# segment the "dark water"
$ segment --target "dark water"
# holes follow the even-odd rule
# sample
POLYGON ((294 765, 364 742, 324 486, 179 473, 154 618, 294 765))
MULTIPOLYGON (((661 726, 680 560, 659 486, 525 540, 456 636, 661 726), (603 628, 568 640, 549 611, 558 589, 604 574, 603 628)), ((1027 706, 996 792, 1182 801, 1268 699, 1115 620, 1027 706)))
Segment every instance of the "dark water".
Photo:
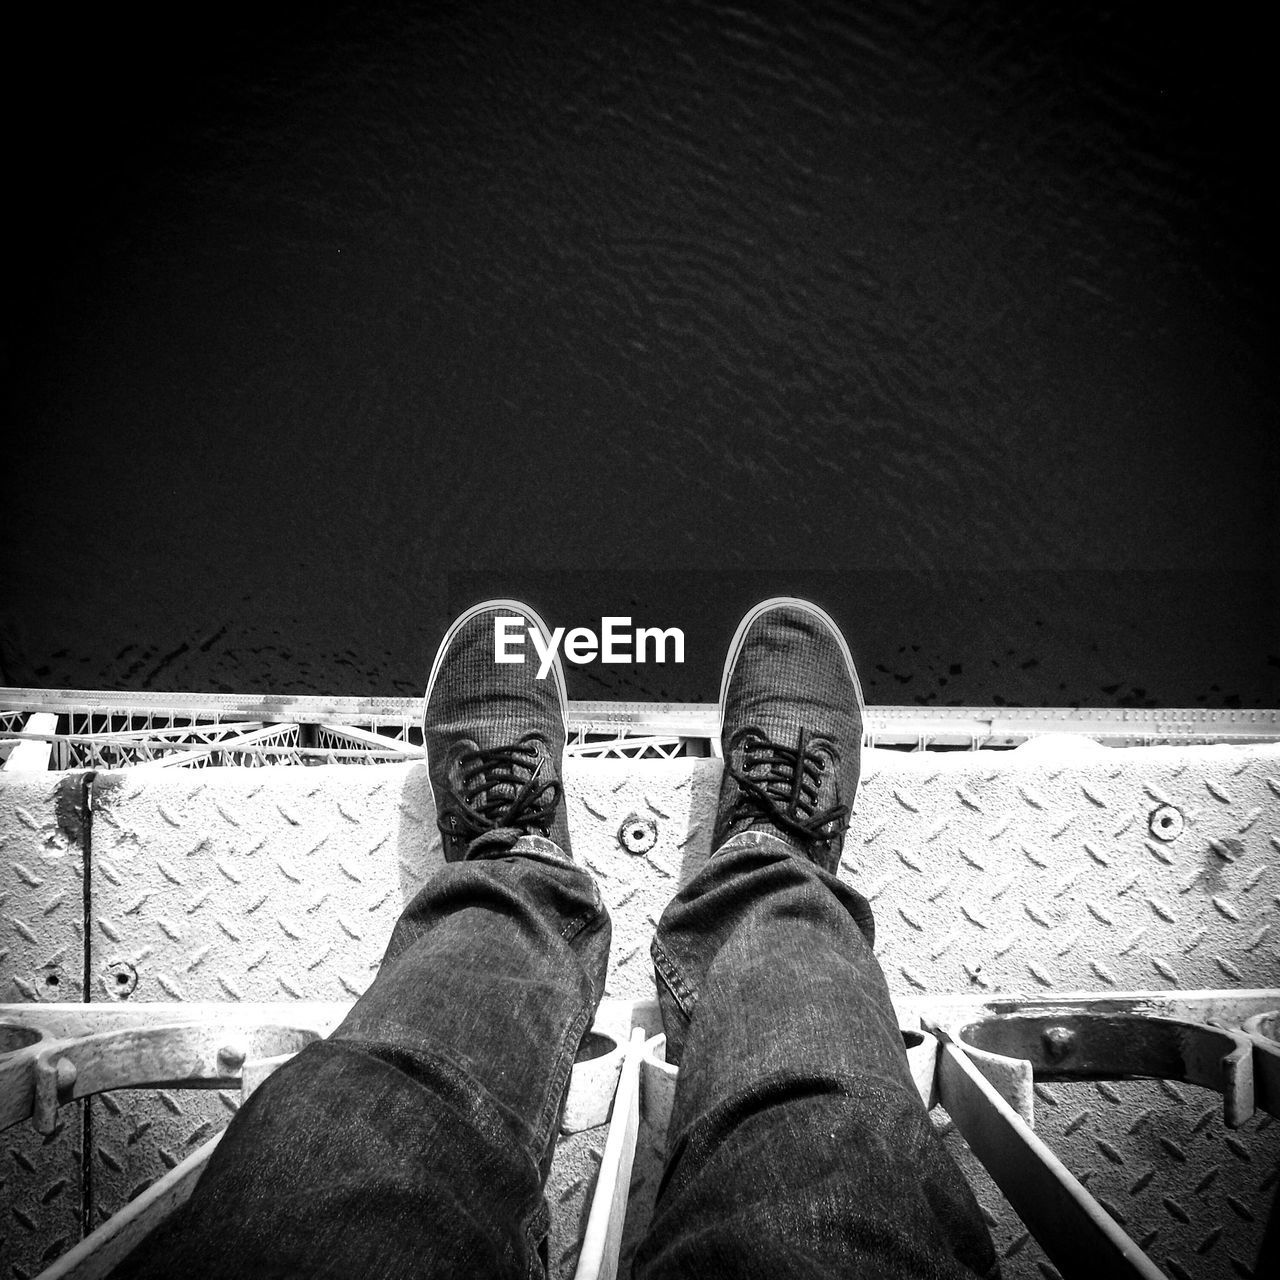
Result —
POLYGON ((222 8, 166 24, 127 10, 28 19, 12 36, 7 404, 0 678, 14 685, 416 693, 450 614, 489 590, 530 597, 555 625, 596 625, 603 612, 687 630, 687 666, 571 672, 574 695, 714 699, 723 646, 740 611, 761 595, 797 589, 824 602, 848 628, 874 701, 1255 706, 1280 701, 1276 522, 1275 241, 1269 55, 1259 30, 1175 6, 893 4, 495 4, 222 8))

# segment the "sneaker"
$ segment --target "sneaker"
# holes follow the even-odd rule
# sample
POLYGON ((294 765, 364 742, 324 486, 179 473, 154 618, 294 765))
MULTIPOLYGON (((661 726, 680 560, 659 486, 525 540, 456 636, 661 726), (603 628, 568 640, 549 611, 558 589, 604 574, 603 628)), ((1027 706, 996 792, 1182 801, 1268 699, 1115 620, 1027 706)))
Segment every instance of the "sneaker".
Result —
POLYGON ((730 647, 723 674, 720 701, 724 771, 712 844, 713 854, 732 836, 757 827, 780 836, 826 871, 836 872, 859 781, 864 717, 862 690, 847 643, 833 620, 815 604, 783 596, 759 604, 742 619, 730 647))
POLYGON ((557 653, 551 677, 538 680, 536 653, 527 642, 524 664, 495 662, 495 619, 501 616, 521 617, 526 627, 538 627, 549 645, 550 633, 542 619, 529 607, 511 600, 490 600, 468 609, 450 626, 435 657, 424 697, 424 739, 430 781, 447 862, 464 859, 473 840, 497 832, 486 844, 510 847, 520 835, 537 834, 551 838, 568 857, 571 852, 561 773, 568 721, 568 700, 563 666, 557 653))

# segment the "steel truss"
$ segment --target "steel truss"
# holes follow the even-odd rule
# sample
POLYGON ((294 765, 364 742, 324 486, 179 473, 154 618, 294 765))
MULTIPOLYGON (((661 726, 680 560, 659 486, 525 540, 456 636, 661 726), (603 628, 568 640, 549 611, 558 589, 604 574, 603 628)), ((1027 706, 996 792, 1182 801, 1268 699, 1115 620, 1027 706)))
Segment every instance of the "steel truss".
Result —
MULTIPOLYGON (((387 763, 422 758, 422 699, 210 694, 148 694, 107 691, 0 688, 0 757, 8 763, 17 749, 21 769, 144 768, 387 763)), ((864 745, 902 750, 1006 749, 1049 734, 1067 734, 1112 746, 1280 741, 1280 710, 1036 708, 868 706, 864 745)), ((571 702, 567 753, 581 757, 659 759, 719 754, 717 708, 707 703, 571 702)))

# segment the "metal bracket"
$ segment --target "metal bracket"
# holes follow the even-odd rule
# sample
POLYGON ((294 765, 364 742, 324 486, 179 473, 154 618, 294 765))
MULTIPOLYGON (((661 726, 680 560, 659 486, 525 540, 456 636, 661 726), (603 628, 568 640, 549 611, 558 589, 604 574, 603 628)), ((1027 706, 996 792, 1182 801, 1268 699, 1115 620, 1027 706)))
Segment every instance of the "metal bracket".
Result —
MULTIPOLYGON (((1165 1079, 1210 1087, 1223 1095, 1224 1123, 1237 1129, 1255 1114, 1253 1048, 1248 1036, 1201 1023, 1121 1012, 1090 1013, 1072 1009, 993 1015, 947 1026, 948 1035, 968 1054, 981 1073, 1029 1126, 1034 1126, 1034 1081, 1165 1079)), ((941 1034, 940 1026, 926 1022, 930 1029, 941 1034)))
POLYGON ((284 1025, 243 1026, 179 1024, 144 1028, 122 1028, 90 1036, 42 1042, 32 1047, 30 1068, 33 1082, 31 1113, 38 1131, 45 1134, 55 1131, 57 1107, 75 1099, 112 1089, 138 1087, 220 1087, 240 1083, 247 1062, 291 1055, 320 1037, 317 1031, 284 1025))

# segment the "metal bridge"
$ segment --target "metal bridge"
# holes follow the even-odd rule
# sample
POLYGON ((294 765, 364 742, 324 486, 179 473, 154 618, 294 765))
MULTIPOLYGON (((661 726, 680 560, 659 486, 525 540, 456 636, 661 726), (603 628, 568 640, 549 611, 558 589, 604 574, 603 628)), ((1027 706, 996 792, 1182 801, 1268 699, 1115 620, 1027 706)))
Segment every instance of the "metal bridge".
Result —
MULTIPOLYGON (((1280 1052, 1280 712, 873 707, 869 708, 863 785, 841 868, 876 906, 878 947, 923 1098, 978 1193, 1009 1277, 1093 1274, 1237 1277, 1253 1271, 1280 1169, 1280 1052)), ((400 906, 442 861, 421 749, 421 700, 46 691, 0 689, 0 1001, 0 1108, 7 1128, 0 1166, 0 1259, 8 1275, 101 1275, 184 1196, 238 1101, 286 1055, 331 1028, 370 981, 400 906)), ((673 1084, 655 1008, 647 942, 665 901, 706 855, 719 779, 714 706, 574 703, 565 782, 576 856, 595 872, 615 923, 609 982, 591 1057, 577 1065, 551 1180, 553 1276, 624 1272, 653 1205, 673 1084)))

